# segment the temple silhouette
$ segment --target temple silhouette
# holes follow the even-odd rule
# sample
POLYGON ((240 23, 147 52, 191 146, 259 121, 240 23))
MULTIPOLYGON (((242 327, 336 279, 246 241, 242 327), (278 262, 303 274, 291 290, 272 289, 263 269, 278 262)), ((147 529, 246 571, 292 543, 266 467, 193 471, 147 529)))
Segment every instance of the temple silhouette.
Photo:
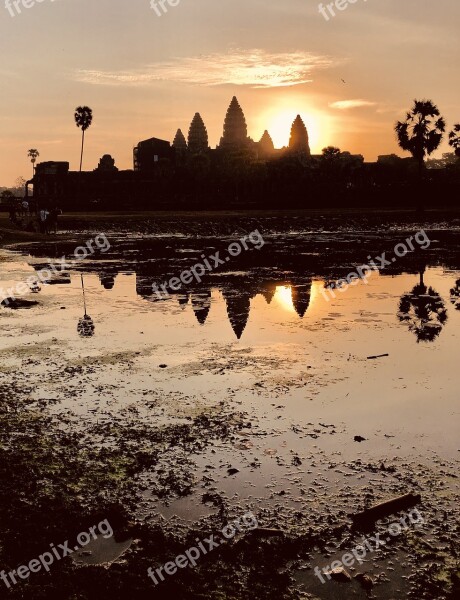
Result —
MULTIPOLYGON (((289 191, 284 180, 288 176, 290 187, 304 184, 305 169, 320 160, 322 156, 311 154, 308 131, 299 114, 292 124, 288 146, 276 149, 269 132, 265 130, 259 141, 254 141, 248 134, 248 125, 242 108, 234 95, 227 110, 223 124, 223 132, 219 143, 213 150, 210 146, 206 125, 199 111, 195 113, 189 126, 187 136, 178 127, 172 142, 154 137, 139 141, 133 149, 133 170, 118 170, 113 157, 108 154, 102 156, 97 167, 92 171, 78 172, 70 170, 68 161, 50 161, 37 163, 34 178, 27 182, 26 193, 30 197, 30 186, 38 206, 58 206, 65 209, 135 208, 144 209, 165 208, 169 209, 219 207, 231 206, 246 201, 250 195, 252 204, 259 204, 258 196, 263 195, 267 202, 270 195, 289 191)), ((364 163, 364 157, 343 152, 339 160, 351 170, 364 163)))
MULTIPOLYGON (((257 142, 250 137, 244 111, 235 95, 225 114, 220 142, 211 149, 205 121, 199 112, 195 113, 185 134, 181 128, 177 129, 172 141, 151 137, 136 143, 133 149, 133 169, 119 171, 112 156, 104 153, 94 171, 77 172, 70 170, 68 161, 43 161, 36 166, 34 177, 26 185, 26 194, 37 207, 59 207, 65 210, 187 210, 248 208, 267 209, 291 208, 373 206, 379 202, 389 206, 409 205, 415 201, 407 196, 407 185, 418 181, 418 164, 413 158, 401 158, 395 155, 380 156, 376 162, 365 162, 364 157, 329 146, 319 155, 312 155, 307 127, 299 114, 292 123, 288 146, 276 149, 267 129, 257 142)), ((433 197, 444 197, 447 203, 453 202, 453 190, 460 180, 460 169, 432 169, 421 193, 428 203, 433 197)))

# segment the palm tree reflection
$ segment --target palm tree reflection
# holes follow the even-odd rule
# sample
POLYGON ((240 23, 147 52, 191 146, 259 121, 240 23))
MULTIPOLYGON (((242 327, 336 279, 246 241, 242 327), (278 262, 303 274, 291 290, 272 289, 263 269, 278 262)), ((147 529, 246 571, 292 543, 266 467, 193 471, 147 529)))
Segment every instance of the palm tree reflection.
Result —
POLYGON ((95 330, 95 326, 93 321, 91 317, 87 314, 86 307, 86 302, 83 275, 81 275, 81 281, 83 294, 84 312, 84 316, 80 318, 77 327, 78 334, 82 337, 93 337, 95 330))
POLYGON ((423 341, 432 342, 438 337, 442 330, 444 324, 447 319, 447 311, 443 301, 439 294, 431 287, 427 287, 424 282, 425 266, 420 270, 420 282, 410 292, 403 295, 400 300, 398 316, 399 320, 408 324, 409 330, 415 333, 418 342, 423 341))
POLYGON ((460 310, 460 279, 458 279, 455 284, 455 287, 450 290, 451 301, 454 305, 457 310, 460 310))

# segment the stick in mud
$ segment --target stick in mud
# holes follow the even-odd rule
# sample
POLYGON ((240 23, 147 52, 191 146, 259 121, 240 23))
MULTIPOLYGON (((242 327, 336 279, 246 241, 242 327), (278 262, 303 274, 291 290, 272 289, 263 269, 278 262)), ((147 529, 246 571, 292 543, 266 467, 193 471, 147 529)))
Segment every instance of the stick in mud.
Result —
POLYGON ((356 527, 369 525, 373 525, 378 520, 390 515, 412 507, 420 503, 422 496, 410 493, 379 504, 363 511, 352 516, 353 526, 356 527))

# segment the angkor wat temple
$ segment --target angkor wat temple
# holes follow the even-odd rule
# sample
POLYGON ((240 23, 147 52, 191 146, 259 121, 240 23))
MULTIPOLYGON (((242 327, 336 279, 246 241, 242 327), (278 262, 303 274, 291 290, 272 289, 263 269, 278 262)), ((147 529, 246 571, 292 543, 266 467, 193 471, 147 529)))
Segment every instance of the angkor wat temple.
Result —
MULTIPOLYGON (((294 208, 366 206, 377 202, 399 206, 410 199, 403 199, 404 186, 417 180, 418 170, 415 161, 394 156, 380 157, 378 163, 365 163, 363 156, 350 154, 333 147, 324 148, 322 155, 311 155, 308 132, 300 115, 293 121, 288 147, 276 149, 269 132, 265 131, 258 142, 249 137, 245 115, 237 99, 233 97, 225 117, 222 136, 216 149, 210 149, 206 125, 199 112, 194 115, 186 137, 180 128, 171 142, 153 137, 139 142, 133 150, 133 170, 118 170, 112 157, 104 154, 94 172, 70 172, 68 162, 44 162, 37 165, 34 178, 26 184, 33 185, 33 196, 39 206, 58 206, 65 210, 189 210, 247 208, 294 208)), ((445 174, 444 170, 432 175, 437 195, 444 194, 447 201, 451 196, 452 178, 459 180, 458 170, 445 174)), ((429 199, 432 193, 428 181, 423 191, 429 199)))

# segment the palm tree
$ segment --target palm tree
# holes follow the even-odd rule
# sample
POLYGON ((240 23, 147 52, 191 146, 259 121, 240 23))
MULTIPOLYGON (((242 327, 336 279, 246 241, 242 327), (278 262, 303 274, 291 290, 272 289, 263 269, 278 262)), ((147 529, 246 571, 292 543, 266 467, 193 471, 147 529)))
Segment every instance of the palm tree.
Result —
POLYGON ((82 166, 84 146, 85 131, 89 128, 92 123, 93 118, 92 109, 86 106, 81 106, 76 108, 74 117, 75 117, 76 126, 82 129, 82 142, 81 151, 80 170, 80 174, 82 170, 82 166))
POLYGON ((459 124, 455 124, 453 129, 449 134, 449 145, 454 149, 456 156, 460 158, 460 122, 459 124))
POLYGON ((402 149, 411 153, 413 157, 418 163, 421 177, 425 166, 424 160, 438 148, 442 140, 446 125, 444 120, 435 104, 429 100, 416 101, 415 99, 413 108, 407 113, 405 122, 398 121, 395 126, 395 130, 399 144, 402 149))
POLYGON ((33 169, 33 176, 34 178, 35 170, 35 164, 36 160, 39 156, 40 155, 38 150, 36 149, 31 149, 29 150, 28 151, 28 156, 31 160, 32 165, 33 169))

